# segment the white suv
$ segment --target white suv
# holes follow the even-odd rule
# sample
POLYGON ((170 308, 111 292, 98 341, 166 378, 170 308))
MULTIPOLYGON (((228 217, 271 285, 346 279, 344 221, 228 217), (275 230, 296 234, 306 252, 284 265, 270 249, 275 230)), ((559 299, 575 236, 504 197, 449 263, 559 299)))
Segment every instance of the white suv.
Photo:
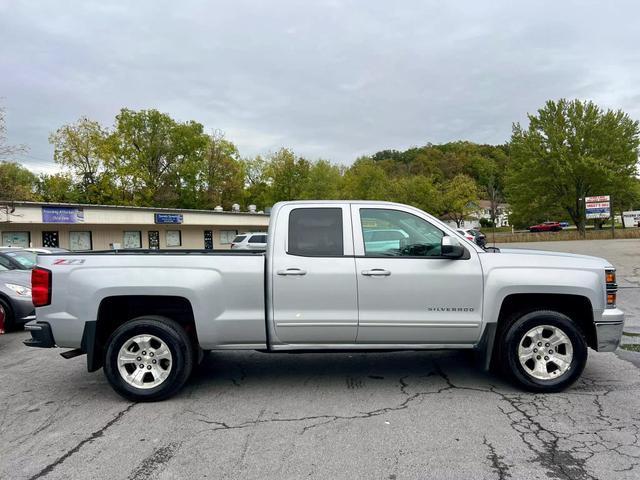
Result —
POLYGON ((231 244, 231 249, 242 250, 266 250, 267 242, 267 232, 247 232, 239 235, 235 237, 231 244))

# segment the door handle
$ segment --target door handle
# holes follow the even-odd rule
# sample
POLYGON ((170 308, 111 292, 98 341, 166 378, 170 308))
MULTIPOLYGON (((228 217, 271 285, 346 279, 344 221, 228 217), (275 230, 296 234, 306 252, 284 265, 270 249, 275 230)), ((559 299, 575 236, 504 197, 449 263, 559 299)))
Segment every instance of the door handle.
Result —
POLYGON ((306 275, 307 271, 299 268, 288 268, 286 269, 277 271, 277 275, 286 276, 301 276, 306 275))
POLYGON ((375 269, 368 270, 364 270, 360 273, 365 276, 390 276, 391 272, 387 270, 383 269, 377 268, 375 269))

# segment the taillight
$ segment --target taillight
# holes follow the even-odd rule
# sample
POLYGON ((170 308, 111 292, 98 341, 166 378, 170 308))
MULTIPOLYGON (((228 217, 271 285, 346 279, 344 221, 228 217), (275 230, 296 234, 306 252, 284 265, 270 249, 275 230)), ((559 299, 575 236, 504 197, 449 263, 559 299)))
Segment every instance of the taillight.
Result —
POLYGON ((32 271, 31 279, 32 301, 35 307, 40 307, 48 305, 51 303, 51 271, 36 266, 32 271))

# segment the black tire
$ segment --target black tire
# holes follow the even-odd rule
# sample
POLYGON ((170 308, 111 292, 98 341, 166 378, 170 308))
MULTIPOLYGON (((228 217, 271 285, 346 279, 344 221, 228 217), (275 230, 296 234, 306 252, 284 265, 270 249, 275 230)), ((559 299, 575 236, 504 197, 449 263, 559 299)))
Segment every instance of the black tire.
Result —
POLYGON ((10 332, 16 330, 15 320, 13 310, 8 302, 4 299, 0 297, 0 306, 5 312, 4 328, 6 332, 10 332))
POLYGON ((194 363, 194 348, 189 337, 183 328, 176 322, 168 318, 157 316, 142 316, 129 321, 122 325, 112 333, 107 342, 104 361, 104 371, 107 379, 116 392, 125 398, 137 402, 147 402, 163 400, 177 393, 187 381, 192 371, 194 363), (163 382, 152 388, 138 388, 128 383, 120 373, 118 362, 118 354, 124 343, 137 335, 153 335, 166 344, 171 354, 171 369, 169 374, 163 382))
POLYGON ((583 371, 588 357, 587 345, 584 334, 576 324, 570 318, 563 314, 552 310, 537 310, 516 316, 507 324, 502 334, 497 358, 502 369, 515 384, 527 391, 548 393, 563 391, 577 380, 583 371), (565 334, 571 343, 573 354, 567 370, 557 377, 549 379, 540 379, 533 376, 526 367, 521 364, 518 355, 518 349, 526 333, 535 327, 545 325, 555 327, 565 334))

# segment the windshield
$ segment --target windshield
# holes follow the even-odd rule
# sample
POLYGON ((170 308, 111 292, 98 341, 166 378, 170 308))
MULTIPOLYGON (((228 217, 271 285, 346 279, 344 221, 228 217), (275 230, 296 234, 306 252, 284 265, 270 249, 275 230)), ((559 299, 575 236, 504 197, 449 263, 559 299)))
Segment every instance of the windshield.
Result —
POLYGON ((232 243, 239 243, 243 241, 246 237, 246 235, 240 235, 235 237, 232 243))
POLYGON ((6 255, 10 257, 18 263, 20 264, 23 269, 32 269, 36 264, 36 260, 37 256, 35 253, 26 251, 17 251, 15 252, 6 252, 6 255))

